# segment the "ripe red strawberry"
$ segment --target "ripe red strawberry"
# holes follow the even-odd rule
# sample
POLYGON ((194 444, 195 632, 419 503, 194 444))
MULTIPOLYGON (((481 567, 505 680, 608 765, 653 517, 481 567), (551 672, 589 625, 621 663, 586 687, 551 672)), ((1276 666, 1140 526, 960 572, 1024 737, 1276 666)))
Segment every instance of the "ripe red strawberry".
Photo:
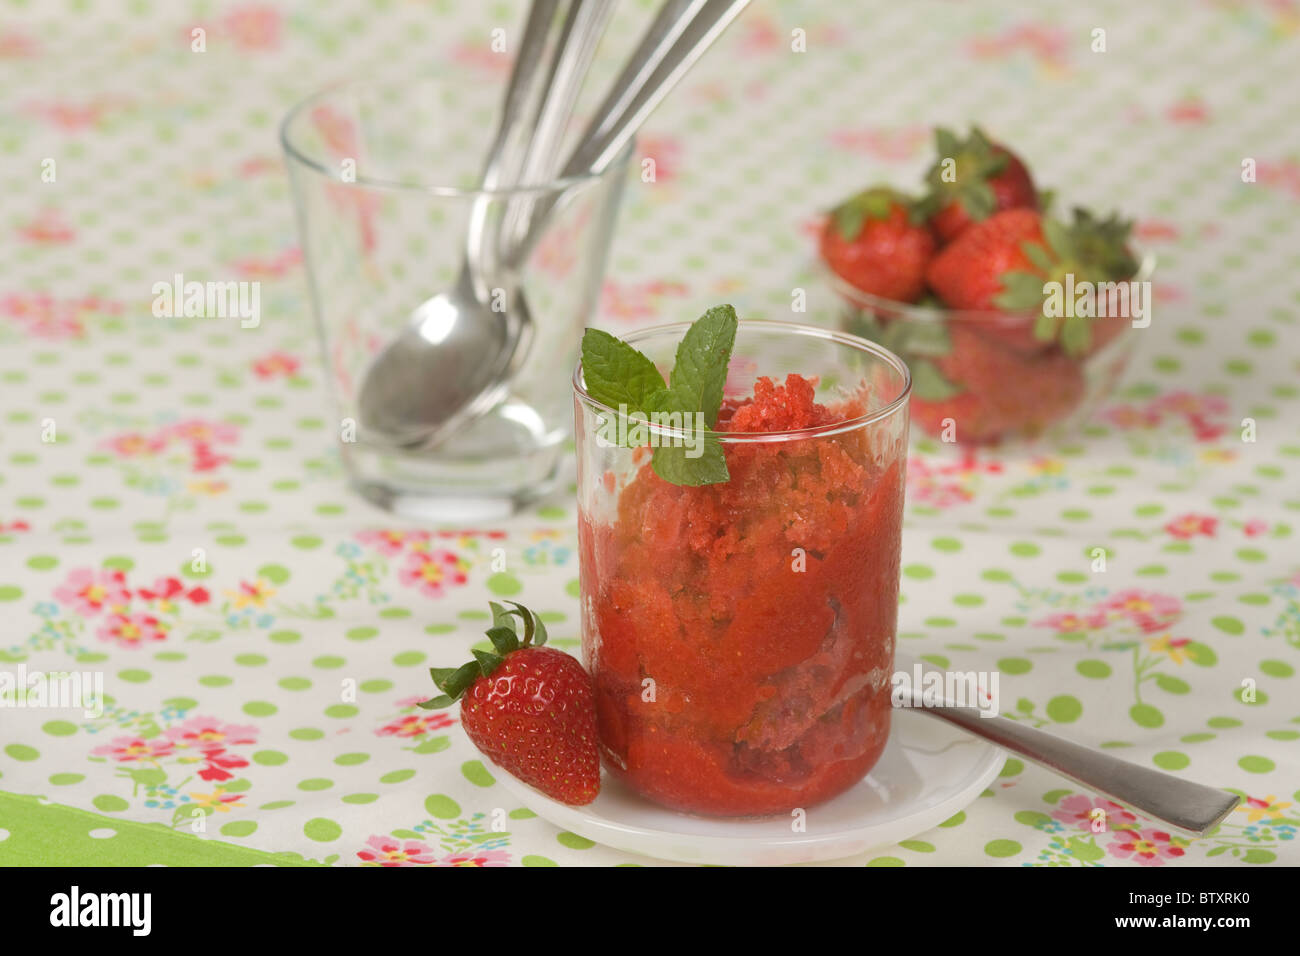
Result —
POLYGON ((592 802, 599 792, 600 774, 593 681, 579 662, 570 655, 543 645, 547 637, 544 624, 532 611, 513 601, 511 611, 492 601, 493 625, 487 632, 496 653, 474 650, 475 660, 457 669, 431 669, 432 678, 444 695, 419 704, 426 709, 445 707, 460 699, 462 723, 471 741, 501 768, 553 798, 574 806, 592 802), (516 631, 515 616, 525 624, 522 641, 516 631))
POLYGON ((820 242, 821 256, 830 268, 845 281, 863 292, 893 301, 915 302, 925 293, 925 270, 935 250, 935 241, 912 200, 887 187, 875 187, 854 196, 833 210, 822 231, 820 242))
POLYGON ((936 256, 926 274, 931 287, 950 308, 990 314, 961 317, 972 327, 978 328, 988 337, 1022 354, 1035 355, 1057 344, 1070 356, 1091 355, 1125 330, 1128 318, 1098 318, 1080 312, 1064 311, 1060 295, 1054 312, 1048 309, 1047 285, 1053 282, 1058 292, 1091 283, 1096 290, 1104 282, 1127 281, 1137 270, 1137 263, 1127 245, 1131 224, 1112 215, 1103 221, 1077 207, 1069 226, 1028 209, 1006 210, 970 227, 936 256))
POLYGON ((1038 354, 1050 346, 1050 340, 1040 341, 1034 333, 1036 315, 1041 307, 1043 277, 1039 277, 1033 288, 1019 291, 1031 292, 1037 297, 1024 303, 1019 310, 1007 310, 1004 297, 1008 275, 1039 275, 1026 246, 1046 249, 1041 216, 1036 210, 1018 208, 998 213, 968 229, 935 256, 927 271, 927 280, 932 290, 952 309, 989 314, 980 316, 964 316, 959 320, 982 330, 986 335, 1019 352, 1029 355, 1038 354))
POLYGON ((930 216, 930 224, 942 244, 952 241, 974 222, 981 221, 1000 211, 1013 208, 1039 209, 1039 197, 1027 167, 1011 150, 988 139, 978 127, 973 127, 968 138, 961 141, 947 129, 936 128, 937 159, 925 176, 929 191, 923 204, 930 216))
POLYGON ((988 443, 1007 437, 1033 437, 1074 409, 1084 395, 1085 381, 1079 362, 1054 351, 1035 356, 1018 355, 957 320, 949 324, 950 353, 932 360, 932 367, 919 370, 913 362, 914 390, 912 417, 926 430, 942 436, 943 418, 953 418, 957 442, 988 443))
POLYGON ((940 251, 930 263, 926 277, 931 288, 950 308, 962 310, 992 311, 1000 308, 998 300, 1005 290, 1005 275, 1012 272, 1034 272, 1037 268, 1025 247, 1025 243, 1046 247, 1041 216, 1036 210, 1018 208, 997 213, 982 222, 973 225, 940 251))

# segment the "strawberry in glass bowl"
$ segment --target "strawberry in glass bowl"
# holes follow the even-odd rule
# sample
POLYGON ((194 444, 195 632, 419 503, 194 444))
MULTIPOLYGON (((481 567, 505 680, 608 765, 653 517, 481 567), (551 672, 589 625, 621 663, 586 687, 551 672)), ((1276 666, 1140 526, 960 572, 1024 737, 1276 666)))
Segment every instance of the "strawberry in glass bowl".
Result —
POLYGON ((936 131, 937 158, 926 174, 926 194, 914 199, 888 187, 873 187, 847 199, 832 211, 822 229, 818 251, 826 274, 841 303, 841 328, 884 346, 907 361, 913 376, 911 415, 921 430, 943 440, 969 444, 989 444, 1033 438, 1080 424, 1114 387, 1132 352, 1132 330, 1150 324, 1150 277, 1154 262, 1130 242, 1131 223, 1113 215, 1103 219, 1080 207, 1061 219, 1046 211, 1051 202, 1038 192, 1026 164, 1012 151, 975 130, 964 141, 945 130, 936 131))

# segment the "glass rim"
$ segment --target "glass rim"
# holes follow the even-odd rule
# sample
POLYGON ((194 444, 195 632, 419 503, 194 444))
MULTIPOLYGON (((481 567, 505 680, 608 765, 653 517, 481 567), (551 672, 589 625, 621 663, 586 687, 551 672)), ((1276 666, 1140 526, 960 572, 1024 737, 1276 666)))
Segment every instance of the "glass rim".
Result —
MULTIPOLYGON (((970 321, 999 324, 1025 322, 1026 314, 1000 309, 980 310, 950 309, 888 299, 860 290, 845 280, 818 258, 813 267, 836 293, 858 308, 886 309, 892 312, 891 317, 923 322, 970 321)), ((1139 263, 1137 271, 1129 278, 1115 282, 1149 282, 1158 260, 1152 251, 1134 242, 1130 247, 1139 263)))
MULTIPOLYGON (((370 177, 358 173, 353 181, 344 180, 323 162, 307 154, 293 139, 289 128, 306 110, 348 89, 378 88, 381 80, 369 78, 351 78, 335 82, 313 92, 291 106, 278 125, 278 140, 285 155, 315 173, 344 187, 358 187, 457 199, 535 197, 550 194, 560 194, 574 186, 589 182, 599 181, 625 167, 636 147, 637 137, 633 137, 603 172, 597 173, 589 170, 579 174, 552 178, 547 182, 490 188, 449 186, 370 177)), ((437 74, 418 74, 410 78, 415 81, 437 79, 437 74)))
MULTIPOLYGON (((912 386, 912 376, 908 365, 893 352, 865 338, 838 330, 785 320, 745 319, 739 321, 738 332, 747 329, 771 332, 784 332, 823 340, 869 354, 898 372, 902 383, 898 395, 879 408, 845 420, 821 425, 773 431, 741 432, 706 430, 702 436, 715 438, 722 444, 747 444, 791 441, 830 436, 863 428, 891 417, 907 406, 912 386)), ((679 342, 692 322, 682 321, 634 330, 623 338, 624 343, 632 344, 654 336, 675 333, 679 342)), ((618 410, 597 401, 587 393, 580 358, 573 369, 572 384, 575 397, 588 407, 603 413, 618 415, 618 410)), ((648 433, 670 437, 687 437, 687 431, 660 424, 646 423, 648 433)), ((701 437, 698 433, 691 432, 691 437, 701 437)))

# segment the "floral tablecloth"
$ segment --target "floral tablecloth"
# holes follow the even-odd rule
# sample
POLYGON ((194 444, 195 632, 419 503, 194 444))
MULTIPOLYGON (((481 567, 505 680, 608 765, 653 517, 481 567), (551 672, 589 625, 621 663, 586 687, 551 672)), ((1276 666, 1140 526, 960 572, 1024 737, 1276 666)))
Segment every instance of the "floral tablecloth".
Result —
MULTIPOLYGON (((491 29, 517 23, 516 4, 405 0, 327 3, 2 2, 0 10, 0 169, 7 187, 0 223, 0 665, 4 672, 102 672, 111 703, 98 718, 72 710, 0 708, 0 862, 526 865, 648 863, 609 851, 533 817, 495 783, 449 713, 421 711, 429 666, 459 663, 482 635, 489 597, 518 597, 545 613, 559 647, 577 647, 575 524, 571 487, 520 518, 489 527, 404 527, 352 497, 342 483, 275 128, 286 108, 313 89, 377 66, 445 59, 495 80, 508 66, 489 46, 491 29), (151 287, 174 276, 261 282, 262 322, 153 316, 151 287)), ((1293 526, 1300 511, 1300 135, 1293 98, 1300 15, 1295 3, 1078 4, 802 3, 759 0, 657 115, 639 145, 658 175, 630 181, 599 320, 615 332, 733 301, 744 315, 788 316, 793 289, 805 283, 817 211, 871 179, 915 182, 933 124, 978 122, 1019 149, 1064 198, 1136 214, 1141 238, 1159 257, 1155 312, 1122 388, 1081 436, 1007 456, 916 441, 909 469, 900 646, 944 666, 1001 672, 1005 708, 1020 720, 1249 797, 1213 836, 1188 842, 1013 758, 985 794, 936 829, 848 862, 863 864, 1144 865, 1300 863, 1300 554, 1293 526), (1110 810, 1106 833, 1089 826, 1096 805, 1110 810)), ((650 5, 623 3, 610 42, 630 40, 650 5)), ((812 321, 830 321, 825 296, 813 295, 812 321)))

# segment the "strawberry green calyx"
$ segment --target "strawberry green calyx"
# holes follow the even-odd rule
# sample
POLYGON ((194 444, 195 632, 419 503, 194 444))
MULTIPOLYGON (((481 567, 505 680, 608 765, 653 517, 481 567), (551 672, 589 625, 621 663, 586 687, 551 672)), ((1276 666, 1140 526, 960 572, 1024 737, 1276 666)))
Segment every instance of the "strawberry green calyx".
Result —
POLYGON ((492 626, 485 632, 496 653, 476 649, 472 652, 475 659, 457 668, 430 668, 430 674, 441 695, 417 704, 424 709, 441 709, 458 701, 478 679, 489 676, 502 664, 506 655, 526 647, 540 647, 546 644, 548 637, 545 625, 539 616, 523 605, 513 601, 506 601, 513 607, 507 608, 496 602, 489 602, 492 615, 492 626), (523 623, 523 635, 519 633, 515 618, 523 623))
POLYGON ((968 137, 963 141, 946 128, 938 127, 935 131, 937 158, 924 177, 930 192, 923 201, 925 210, 931 213, 956 200, 973 220, 983 220, 997 210, 997 196, 988 181, 1005 170, 1011 158, 996 148, 979 127, 973 127, 968 137), (953 175, 950 179, 944 175, 951 169, 953 175))
POLYGON ((909 223, 920 223, 924 218, 924 214, 917 200, 889 187, 879 186, 862 191, 842 202, 831 211, 830 215, 836 230, 846 242, 851 242, 859 236, 867 222, 888 219, 896 206, 905 210, 909 223))
MULTIPOLYGON (((1035 271, 1010 270, 1001 276, 1003 291, 994 301, 998 307, 1014 311, 1029 311, 1044 308, 1044 288, 1049 282, 1064 285, 1067 274, 1076 281, 1105 282, 1128 280, 1136 273, 1138 265, 1127 245, 1133 223, 1114 214, 1102 220, 1080 207, 1075 207, 1071 224, 1065 225, 1055 218, 1044 217, 1042 227, 1046 245, 1027 241, 1020 247, 1035 271)), ((1040 342, 1059 342, 1067 354, 1076 355, 1088 351, 1092 340, 1091 319, 1081 315, 1055 316, 1042 312, 1035 321, 1034 336, 1040 342)))

